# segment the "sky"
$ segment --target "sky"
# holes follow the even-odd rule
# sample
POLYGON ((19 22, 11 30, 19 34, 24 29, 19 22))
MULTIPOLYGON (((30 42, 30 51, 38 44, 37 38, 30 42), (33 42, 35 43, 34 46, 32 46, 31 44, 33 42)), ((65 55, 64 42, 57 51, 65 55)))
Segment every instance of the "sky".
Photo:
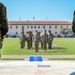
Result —
POLYGON ((18 20, 24 21, 28 21, 26 20, 32 21, 34 16, 34 20, 37 21, 46 21, 44 20, 51 21, 72 21, 73 17, 73 13, 75 9, 75 0, 0 0, 0 2, 1 2, 6 6, 7 10, 7 15, 8 21, 20 21, 18 20))

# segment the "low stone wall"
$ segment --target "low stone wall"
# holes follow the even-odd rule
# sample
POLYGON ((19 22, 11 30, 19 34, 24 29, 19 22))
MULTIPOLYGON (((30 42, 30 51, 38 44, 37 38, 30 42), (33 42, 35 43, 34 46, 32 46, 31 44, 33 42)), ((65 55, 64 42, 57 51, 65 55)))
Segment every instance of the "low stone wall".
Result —
POLYGON ((1 55, 1 58, 6 59, 23 59, 27 61, 29 61, 30 56, 42 56, 42 59, 47 61, 49 58, 56 58, 54 59, 59 58, 57 59, 66 58, 75 58, 75 55, 1 55))

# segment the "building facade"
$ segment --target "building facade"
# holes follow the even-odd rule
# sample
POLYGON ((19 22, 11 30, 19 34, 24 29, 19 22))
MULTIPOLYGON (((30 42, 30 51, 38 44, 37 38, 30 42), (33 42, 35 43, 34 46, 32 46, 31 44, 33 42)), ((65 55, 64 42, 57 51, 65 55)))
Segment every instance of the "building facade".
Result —
POLYGON ((60 29, 66 27, 71 28, 72 27, 71 22, 65 21, 8 21, 8 23, 9 29, 8 34, 20 34, 21 32, 25 32, 25 35, 27 31, 32 31, 34 34, 35 30, 37 30, 41 32, 43 27, 48 33, 48 30, 51 30, 53 34, 60 34, 60 29))

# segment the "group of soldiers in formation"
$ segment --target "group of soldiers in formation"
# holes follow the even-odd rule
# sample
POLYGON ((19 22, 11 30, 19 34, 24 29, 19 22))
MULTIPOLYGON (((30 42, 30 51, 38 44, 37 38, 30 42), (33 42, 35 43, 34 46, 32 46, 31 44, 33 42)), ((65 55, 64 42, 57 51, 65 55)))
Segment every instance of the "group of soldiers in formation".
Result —
MULTIPOLYGON (((34 41, 35 52, 38 52, 39 48, 39 44, 41 41, 41 47, 45 52, 47 48, 47 43, 48 45, 48 49, 51 49, 52 48, 52 44, 53 38, 54 37, 52 33, 51 34, 51 30, 48 31, 48 35, 45 29, 44 32, 40 33, 40 32, 36 30, 36 33, 33 35, 31 31, 27 32, 25 36, 24 33, 25 32, 22 32, 19 38, 20 40, 21 48, 22 50, 25 46, 25 41, 27 41, 27 45, 28 49, 32 48, 32 42, 34 41)), ((72 29, 74 36, 75 34, 75 10, 73 16, 72 29)))
POLYGON ((52 48, 52 44, 53 38, 54 37, 50 30, 48 31, 48 35, 45 29, 44 32, 40 33, 40 32, 36 30, 34 36, 31 31, 27 32, 25 36, 24 32, 22 32, 19 38, 21 47, 22 50, 25 46, 25 42, 26 40, 28 49, 32 48, 33 40, 34 42, 35 53, 36 52, 38 52, 39 48, 39 44, 41 41, 41 47, 45 52, 47 48, 47 43, 48 45, 48 49, 51 49, 52 48))

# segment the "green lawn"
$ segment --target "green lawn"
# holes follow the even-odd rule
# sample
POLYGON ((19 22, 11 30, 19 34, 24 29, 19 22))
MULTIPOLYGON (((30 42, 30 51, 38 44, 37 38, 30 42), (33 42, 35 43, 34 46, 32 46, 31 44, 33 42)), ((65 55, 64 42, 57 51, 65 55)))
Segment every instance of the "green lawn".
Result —
POLYGON ((20 45, 19 40, 18 38, 5 38, 3 44, 3 48, 1 50, 1 55, 74 55, 75 53, 75 38, 54 38, 53 44, 53 48, 51 50, 47 49, 47 51, 43 51, 40 47, 39 52, 35 52, 34 50, 34 46, 33 49, 28 50, 27 48, 27 44, 23 50, 20 49, 20 45))

